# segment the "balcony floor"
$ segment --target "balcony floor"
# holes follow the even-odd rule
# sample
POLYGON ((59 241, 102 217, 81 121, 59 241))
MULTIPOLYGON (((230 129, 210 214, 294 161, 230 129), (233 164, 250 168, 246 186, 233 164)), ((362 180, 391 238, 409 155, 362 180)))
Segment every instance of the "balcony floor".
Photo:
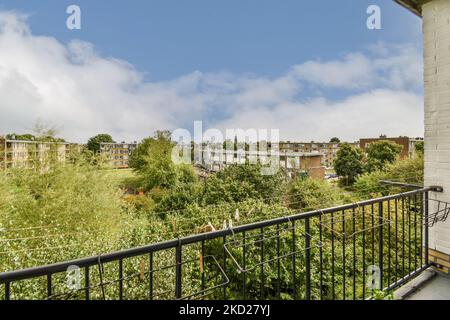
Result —
POLYGON ((406 300, 450 300, 450 277, 443 276, 438 274, 416 291, 406 298, 406 300))

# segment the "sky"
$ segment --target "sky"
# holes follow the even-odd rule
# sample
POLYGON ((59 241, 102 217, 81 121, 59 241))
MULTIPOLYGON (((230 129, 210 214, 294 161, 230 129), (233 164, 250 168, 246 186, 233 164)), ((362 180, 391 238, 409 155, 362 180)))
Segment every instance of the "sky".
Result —
POLYGON ((16 0, 0 0, 0 134, 28 132, 38 119, 59 129, 59 135, 70 141, 81 142, 98 133, 110 133, 116 141, 138 141, 159 129, 193 128, 194 121, 203 121, 203 129, 279 129, 282 140, 326 141, 335 136, 349 141, 386 134, 390 136, 406 135, 415 137, 423 135, 423 93, 421 20, 390 0, 282 0, 192 0, 186 1, 164 0, 71 0, 46 0, 38 1, 16 0), (81 30, 68 30, 66 7, 76 3, 81 9, 81 30), (368 6, 374 4, 381 8, 381 30, 369 30, 366 25, 368 6))

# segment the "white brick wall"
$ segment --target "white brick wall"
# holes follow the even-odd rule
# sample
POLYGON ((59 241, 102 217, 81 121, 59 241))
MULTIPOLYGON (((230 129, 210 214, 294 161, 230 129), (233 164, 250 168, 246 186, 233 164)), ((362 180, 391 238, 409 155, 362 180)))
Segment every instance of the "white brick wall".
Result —
MULTIPOLYGON (((429 197, 450 202, 450 0, 434 0, 422 6, 423 20, 424 46, 424 56, 425 70, 424 74, 425 88, 425 185, 438 185, 443 186, 445 190, 443 194, 432 193, 429 197)), ((430 229, 430 247, 443 253, 450 254, 450 219, 444 223, 440 223, 430 229)), ((432 205, 429 210, 434 210, 432 205)))

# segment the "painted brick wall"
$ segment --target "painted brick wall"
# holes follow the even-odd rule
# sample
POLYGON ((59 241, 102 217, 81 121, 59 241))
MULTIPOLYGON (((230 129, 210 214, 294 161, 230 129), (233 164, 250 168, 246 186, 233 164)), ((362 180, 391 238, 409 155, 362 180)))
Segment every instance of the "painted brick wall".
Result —
MULTIPOLYGON (((432 193, 430 197, 436 199, 450 202, 450 0, 434 0, 423 5, 422 9, 423 17, 424 49, 424 59, 425 69, 424 73, 425 89, 425 186, 438 185, 443 186, 445 190, 443 194, 432 193)), ((430 229, 430 248, 450 255, 450 218, 447 222, 438 224, 430 229)), ((432 205, 429 210, 433 210, 432 205)))

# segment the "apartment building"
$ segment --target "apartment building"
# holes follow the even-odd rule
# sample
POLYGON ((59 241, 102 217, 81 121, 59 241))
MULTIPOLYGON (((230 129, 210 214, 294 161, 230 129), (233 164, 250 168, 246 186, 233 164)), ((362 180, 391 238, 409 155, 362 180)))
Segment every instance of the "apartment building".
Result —
POLYGON ((15 168, 34 168, 36 163, 47 164, 51 162, 51 161, 64 162, 69 158, 70 154, 73 150, 78 148, 78 145, 64 142, 47 142, 39 141, 17 140, 8 139, 0 137, 0 166, 2 169, 15 168))
POLYGON ((111 165, 115 169, 124 169, 129 168, 129 160, 132 153, 136 148, 137 144, 136 142, 132 143, 127 143, 124 142, 120 143, 100 143, 100 154, 108 159, 111 165))
POLYGON ((325 177, 325 167, 323 164, 323 158, 324 154, 316 152, 311 153, 299 152, 295 153, 285 152, 280 152, 280 162, 286 172, 292 177, 305 175, 313 179, 323 180, 325 177))
POLYGON ((269 166, 272 157, 278 157, 279 169, 283 169, 286 174, 292 178, 298 176, 307 176, 316 179, 324 180, 325 176, 325 168, 322 163, 323 154, 318 152, 298 152, 276 151, 269 152, 265 151, 243 151, 225 150, 219 146, 219 148, 213 148, 197 149, 194 155, 194 162, 195 164, 213 172, 222 170, 228 166, 238 164, 255 163, 260 162, 269 166))
MULTIPOLYGON (((298 153, 296 152, 313 153, 318 153, 322 154, 321 161, 321 165, 327 168, 333 167, 334 161, 337 153, 342 143, 330 142, 292 142, 288 141, 286 142, 280 142, 279 145, 280 152, 291 152, 298 153)), ((349 143, 357 148, 360 144, 356 143, 349 143)))
POLYGON ((384 135, 379 136, 381 137, 375 138, 366 138, 360 139, 359 146, 362 150, 366 150, 367 146, 371 143, 382 141, 390 141, 400 145, 403 147, 400 156, 401 159, 411 158, 415 156, 416 152, 416 145, 419 143, 423 143, 425 139, 421 138, 397 137, 388 137, 384 135))

